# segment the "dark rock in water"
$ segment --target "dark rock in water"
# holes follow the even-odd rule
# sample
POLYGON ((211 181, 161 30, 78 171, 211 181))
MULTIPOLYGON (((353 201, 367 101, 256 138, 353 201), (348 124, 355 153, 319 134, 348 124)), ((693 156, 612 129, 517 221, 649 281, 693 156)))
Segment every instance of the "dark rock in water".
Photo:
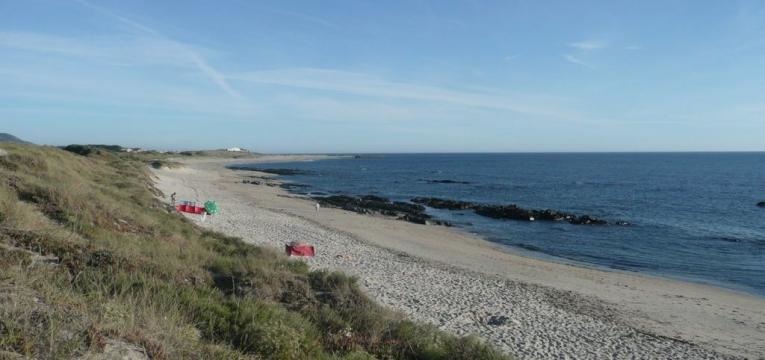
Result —
POLYGON ((582 216, 578 216, 580 217, 573 216, 568 220, 571 224, 582 225, 582 224, 587 225, 604 225, 608 223, 606 221, 594 218, 588 215, 584 215, 582 216))
POLYGON ((254 168, 239 166, 230 166, 229 169, 238 170, 250 171, 254 171, 272 174, 285 176, 304 175, 310 175, 314 173, 304 170, 295 169, 273 168, 254 168))
POLYGON ((426 214, 405 214, 405 215, 398 217, 398 219, 418 224, 427 225, 435 225, 442 226, 451 227, 454 225, 450 222, 441 220, 434 219, 430 216, 426 214))
POLYGON ((521 243, 516 245, 517 247, 530 251, 541 252, 541 248, 538 247, 533 245, 521 243))
MULTIPOLYGON (((424 197, 418 197, 410 200, 415 203, 438 209, 459 210, 473 209, 475 213, 479 215, 496 219, 503 219, 529 221, 564 221, 577 225, 581 224, 602 225, 608 222, 587 215, 578 216, 571 214, 550 210, 530 210, 521 208, 514 204, 508 205, 488 205, 456 200, 424 197)), ((624 221, 618 221, 616 225, 630 225, 624 221)))
POLYGON ((393 202, 388 199, 372 195, 368 195, 361 198, 343 195, 335 195, 326 197, 315 197, 314 199, 326 205, 360 213, 380 213, 384 215, 394 216, 400 213, 427 216, 424 212, 424 207, 420 205, 402 202, 393 202))
POLYGON ((619 221, 614 222, 614 225, 623 226, 629 226, 632 224, 626 221, 619 220, 619 221))
POLYGON ((389 199, 374 195, 366 195, 360 198, 363 199, 361 200, 376 202, 389 202, 389 199))
POLYGON ((470 184, 470 182, 466 181, 462 181, 443 179, 426 179, 424 180, 428 183, 435 184, 470 184))
POLYGON ((506 316, 502 315, 492 315, 486 321, 487 325, 494 326, 499 326, 506 325, 510 320, 510 318, 506 316))
POLYGON ((505 219, 527 221, 565 221, 571 224, 578 225, 606 225, 606 221, 586 215, 579 216, 547 209, 545 210, 529 210, 518 207, 517 205, 512 204, 510 205, 479 205, 474 207, 475 214, 497 219, 505 219))
POLYGON ((440 220, 434 219, 433 219, 426 221, 427 226, 428 225, 435 225, 448 227, 452 227, 453 225, 451 222, 447 221, 440 220))
POLYGON ((762 201, 758 203, 757 206, 763 208, 765 208, 765 201, 762 201))
POLYGON ((469 202, 455 200, 435 198, 421 197, 417 197, 410 200, 415 203, 424 205, 433 208, 440 209, 457 210, 472 209, 476 204, 469 202))
POLYGON ((515 205, 502 206, 498 205, 481 205, 474 207, 476 214, 496 219, 505 219, 520 220, 533 221, 535 218, 530 211, 520 208, 515 205))
POLYGON ((406 214, 401 216, 397 219, 401 220, 414 223, 423 225, 427 225, 428 223, 428 217, 421 216, 410 214, 406 214))
POLYGON ((312 198, 324 206, 338 208, 363 214, 375 214, 393 217, 399 220, 405 221, 417 224, 430 225, 453 226, 450 222, 434 219, 429 215, 425 213, 425 207, 421 205, 404 202, 392 201, 386 198, 374 195, 368 195, 360 197, 356 197, 344 195, 333 195, 324 197, 314 196, 312 198))

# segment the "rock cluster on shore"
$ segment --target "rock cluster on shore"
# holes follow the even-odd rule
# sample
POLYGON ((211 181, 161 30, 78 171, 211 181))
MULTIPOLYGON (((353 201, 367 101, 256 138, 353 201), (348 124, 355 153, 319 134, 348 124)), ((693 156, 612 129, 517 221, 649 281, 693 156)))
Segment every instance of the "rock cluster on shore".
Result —
MULTIPOLYGON (((462 201, 446 199, 423 197, 412 198, 413 203, 427 206, 432 208, 452 210, 473 210, 476 214, 490 218, 529 221, 541 220, 542 221, 563 221, 577 225, 604 225, 609 223, 607 221, 593 217, 589 215, 577 215, 548 209, 544 210, 531 210, 521 208, 514 204, 506 205, 491 205, 462 201)), ((626 221, 618 221, 613 224, 620 225, 629 225, 626 221)))
MULTIPOLYGON (((472 210, 479 215, 495 219, 519 220, 524 221, 563 221, 576 225, 607 225, 607 221, 587 215, 578 215, 552 210, 531 210, 521 208, 514 204, 506 205, 491 205, 455 200, 425 197, 418 197, 411 199, 411 203, 391 200, 380 196, 370 195, 358 197, 343 195, 334 195, 332 196, 317 196, 312 198, 324 206, 338 208, 363 214, 375 214, 393 217, 399 220, 420 224, 426 224, 452 226, 450 222, 435 219, 425 212, 425 206, 438 209, 455 210, 472 210)), ((629 225, 627 221, 616 221, 611 224, 624 226, 629 225)))
POLYGON ((433 208, 439 209, 456 210, 460 210, 473 209, 476 205, 475 203, 463 201, 436 198, 422 197, 417 197, 410 200, 414 203, 424 205, 433 208))
POLYGON ((397 219, 423 225, 434 225, 453 226, 449 222, 438 220, 425 213, 425 207, 421 205, 397 201, 392 201, 386 198, 373 195, 368 195, 360 197, 356 197, 344 195, 335 195, 323 197, 314 197, 312 198, 324 206, 338 208, 363 214, 376 214, 393 217, 397 219))

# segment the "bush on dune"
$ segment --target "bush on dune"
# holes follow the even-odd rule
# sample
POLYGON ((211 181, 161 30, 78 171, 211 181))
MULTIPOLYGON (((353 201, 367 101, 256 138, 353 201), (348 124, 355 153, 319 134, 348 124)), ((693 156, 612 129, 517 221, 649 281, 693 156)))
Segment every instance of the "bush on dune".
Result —
POLYGON ((337 272, 310 271, 304 263, 292 261, 274 250, 248 245, 239 239, 198 228, 157 199, 144 159, 112 151, 93 151, 9 144, 3 147, 10 153, 0 159, 0 357, 19 355, 34 358, 91 358, 122 342, 139 347, 153 359, 197 358, 212 359, 500 359, 505 357, 475 339, 450 336, 430 326, 413 323, 369 300, 359 289, 354 279, 337 272))

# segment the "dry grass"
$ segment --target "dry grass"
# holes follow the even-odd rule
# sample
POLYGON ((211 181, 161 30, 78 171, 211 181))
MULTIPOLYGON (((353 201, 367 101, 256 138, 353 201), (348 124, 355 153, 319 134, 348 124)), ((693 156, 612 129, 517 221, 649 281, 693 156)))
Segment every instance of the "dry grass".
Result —
POLYGON ((201 358, 208 359, 499 359, 505 357, 472 338, 455 338, 428 326, 415 324, 371 302, 357 287, 355 280, 339 273, 311 272, 303 263, 294 262, 270 250, 247 245, 240 240, 198 228, 155 199, 157 194, 146 169, 146 158, 100 150, 83 156, 47 146, 3 145, 9 154, 0 158, 0 352, 0 357, 22 356, 43 359, 66 358, 97 359, 116 342, 140 348, 151 359, 201 358))

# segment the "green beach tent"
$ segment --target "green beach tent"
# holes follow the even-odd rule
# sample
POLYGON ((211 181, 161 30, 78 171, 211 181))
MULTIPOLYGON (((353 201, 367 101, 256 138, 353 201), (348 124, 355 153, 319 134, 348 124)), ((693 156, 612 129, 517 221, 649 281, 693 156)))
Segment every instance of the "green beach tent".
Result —
POLYGON ((217 214, 219 210, 216 202, 212 200, 209 200, 204 203, 205 210, 208 214, 212 215, 217 214))

